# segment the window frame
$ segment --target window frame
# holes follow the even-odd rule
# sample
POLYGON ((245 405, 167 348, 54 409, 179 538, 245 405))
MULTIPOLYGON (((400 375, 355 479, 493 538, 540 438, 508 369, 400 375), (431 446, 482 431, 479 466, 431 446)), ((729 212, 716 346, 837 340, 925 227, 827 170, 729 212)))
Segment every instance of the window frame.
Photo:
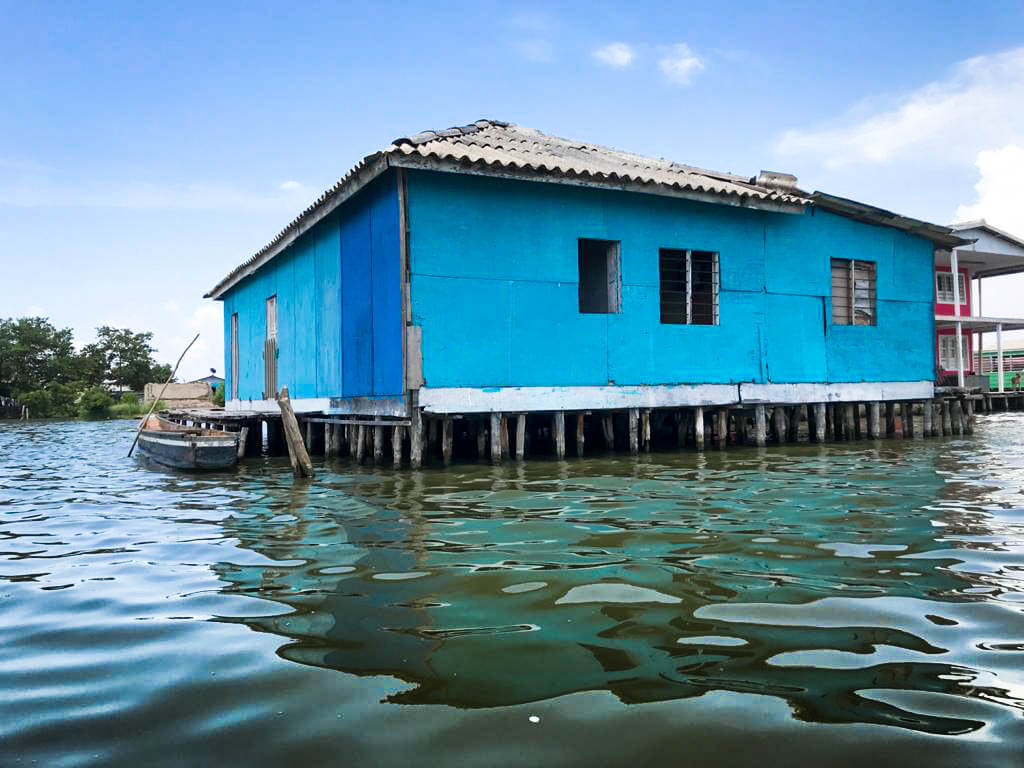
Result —
POLYGON ((278 314, 277 297, 275 293, 266 299, 266 339, 272 339, 276 340, 278 337, 278 314))
POLYGON ((622 309, 621 241, 596 238, 582 238, 577 238, 578 248, 578 310, 580 314, 620 314, 622 309), (584 291, 584 265, 589 256, 585 255, 587 246, 596 244, 605 248, 605 266, 604 277, 606 309, 590 309, 585 303, 588 293, 584 291))
MULTIPOLYGON (((956 346, 956 333, 938 335, 939 343, 938 353, 940 369, 944 371, 957 371, 956 346), (944 353, 946 352, 950 353, 948 357, 944 353), (948 350, 943 349, 948 345, 948 350)), ((961 334, 961 343, 965 370, 971 370, 971 360, 969 356, 970 347, 968 334, 961 334)))
POLYGON ((831 306, 830 324, 845 326, 878 327, 878 311, 877 290, 878 278, 876 262, 842 257, 832 257, 830 260, 831 306), (868 293, 869 308, 867 312, 858 307, 858 279, 858 273, 861 269, 870 271, 868 293), (845 283, 845 297, 837 297, 836 288, 837 267, 843 270, 845 283), (869 315, 871 322, 857 322, 858 312, 869 315), (842 307, 846 319, 837 319, 837 307, 842 307), (837 298, 845 300, 845 306, 837 303, 837 298))
POLYGON ((240 350, 239 349, 239 325, 238 311, 231 315, 231 323, 230 327, 231 335, 231 369, 230 373, 231 379, 231 399, 238 400, 239 384, 240 350))
POLYGON ((659 318, 662 325, 700 325, 715 326, 720 325, 720 306, 721 286, 720 253, 715 251, 675 248, 659 248, 659 318), (693 284, 693 254, 706 254, 711 256, 711 322, 694 322, 693 284), (685 279, 683 291, 666 291, 663 258, 670 254, 677 258, 681 255, 684 260, 685 279), (685 293, 685 320, 666 320, 665 301, 667 293, 685 293))
MULTIPOLYGON (((938 270, 935 274, 935 279, 936 303, 949 304, 955 304, 955 297, 953 291, 952 271, 938 270), (940 282, 944 278, 949 278, 949 289, 947 291, 940 287, 940 282)), ((961 271, 957 271, 957 275, 960 291, 960 306, 967 305, 967 276, 961 271)))

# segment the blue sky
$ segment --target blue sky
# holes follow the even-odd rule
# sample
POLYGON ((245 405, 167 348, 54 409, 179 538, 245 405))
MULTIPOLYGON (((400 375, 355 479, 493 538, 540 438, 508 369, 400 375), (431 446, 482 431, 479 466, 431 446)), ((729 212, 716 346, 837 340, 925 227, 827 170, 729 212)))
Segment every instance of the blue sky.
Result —
MULTIPOLYGON (((1024 194, 1016 189, 1024 171, 1024 4, 1017 2, 948 3, 944 2, 601 4, 351 4, 219 3, 0 2, 0 317, 42 312, 86 342, 100 323, 154 330, 162 359, 172 360, 197 329, 203 341, 182 367, 185 377, 223 368, 220 305, 200 299, 205 290, 259 247, 362 157, 402 135, 492 117, 567 136, 744 175, 767 169, 796 173, 803 187, 828 191, 938 222, 981 216, 1024 236, 1024 194)), ((1023 314, 1021 283, 1010 280, 985 292, 986 314, 1023 314)))

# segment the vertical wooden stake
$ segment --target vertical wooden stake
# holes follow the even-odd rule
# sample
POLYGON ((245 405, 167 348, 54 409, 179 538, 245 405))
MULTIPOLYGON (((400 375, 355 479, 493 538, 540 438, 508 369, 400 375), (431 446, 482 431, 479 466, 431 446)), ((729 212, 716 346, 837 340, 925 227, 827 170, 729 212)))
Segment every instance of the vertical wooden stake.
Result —
POLYGON ((776 405, 773 409, 772 419, 773 423, 774 434, 776 442, 781 443, 785 441, 785 412, 782 406, 776 405))
POLYGON ((960 436, 963 434, 963 412, 961 403, 959 398, 954 398, 950 406, 952 423, 953 434, 960 436))
POLYGON ((585 416, 582 412, 577 414, 576 435, 576 452, 578 457, 582 457, 584 454, 585 432, 585 416))
POLYGON ((868 403, 868 432, 871 439, 876 440, 881 437, 881 418, 880 403, 876 401, 868 403))
POLYGON ((796 406, 788 409, 787 418, 787 437, 789 442, 793 443, 798 442, 799 432, 799 428, 801 417, 801 406, 796 406))
POLYGON ((502 456, 510 456, 510 446, 508 428, 508 417, 502 413, 500 421, 500 429, 501 451, 502 456))
POLYGON ((356 461, 361 464, 363 461, 365 456, 366 438, 366 426, 361 424, 356 429, 356 461))
POLYGON ((375 465, 383 463, 384 449, 384 425, 373 426, 373 457, 375 465))
POLYGON ((640 428, 640 442, 643 449, 648 452, 651 450, 651 409, 644 409, 641 413, 640 428))
POLYGON ((927 438, 932 436, 933 424, 933 417, 932 404, 930 400, 921 401, 923 426, 922 427, 922 436, 927 438))
POLYGON ((490 455, 492 463, 500 463, 502 460, 502 444, 501 437, 503 414, 493 411, 490 415, 490 455))
POLYGON ((553 413, 552 430, 552 434, 554 445, 555 454, 557 458, 564 459, 565 455, 565 414, 561 411, 553 413))
POLYGON ((635 407, 628 410, 628 432, 630 453, 636 455, 639 451, 639 436, 638 432, 639 424, 639 411, 635 407))
POLYGON ((965 432, 968 434, 973 434, 975 425, 974 404, 973 399, 965 399, 965 432))
POLYGON ((767 429, 766 406, 762 404, 756 404, 754 408, 755 436, 755 442, 758 447, 765 447, 767 443, 767 429))
POLYGON ((602 429, 605 442, 605 447, 609 450, 613 450, 615 446, 614 433, 614 415, 610 413, 604 413, 601 418, 602 429))
POLYGON ((486 458, 487 446, 487 429, 483 419, 476 419, 477 454, 478 459, 486 458))
POLYGON ((846 404, 844 408, 844 440, 849 441, 855 439, 854 408, 854 404, 846 404))
POLYGON ((903 417, 904 431, 904 436, 908 439, 912 439, 916 436, 914 406, 914 402, 905 400, 902 404, 901 408, 903 417))
POLYGON ((242 426, 239 433, 239 441, 236 454, 237 458, 241 459, 245 456, 246 452, 249 427, 247 426, 242 426))
POLYGON ((895 437, 896 433, 895 403, 891 401, 885 403, 886 415, 886 437, 891 438, 895 437))
POLYGON ((451 463, 453 451, 453 418, 449 415, 445 415, 442 422, 442 456, 444 465, 447 466, 451 463))
POLYGON ((515 445, 515 456, 517 460, 523 460, 525 456, 525 443, 527 427, 527 416, 525 413, 517 415, 516 422, 515 445))
POLYGON ((825 403, 815 403, 813 407, 815 415, 815 441, 819 443, 824 443, 826 439, 826 408, 825 403))
POLYGON ((422 467, 423 447, 423 431, 422 412, 414 403, 411 412, 411 419, 409 432, 410 440, 410 464, 413 469, 418 469, 422 467))
POLYGON ((391 441, 392 439, 392 461, 395 468, 401 467, 402 458, 402 448, 404 427, 397 425, 392 428, 391 441))
POLYGON ((693 409, 694 427, 694 436, 695 446, 697 451, 705 451, 704 411, 702 406, 697 406, 693 409))
POLYGON ((952 426, 951 409, 948 400, 944 398, 940 401, 941 409, 941 427, 943 436, 948 436, 952 435, 952 426))
POLYGON ((687 441, 687 435, 689 423, 688 413, 685 411, 681 411, 676 414, 677 422, 677 447, 681 449, 685 448, 687 441))
POLYGON ((333 440, 334 424, 326 423, 323 425, 324 429, 324 455, 329 458, 334 455, 334 445, 333 440))
POLYGON ((715 415, 716 419, 715 432, 715 445, 718 450, 723 450, 727 447, 729 410, 726 408, 718 408, 715 415))

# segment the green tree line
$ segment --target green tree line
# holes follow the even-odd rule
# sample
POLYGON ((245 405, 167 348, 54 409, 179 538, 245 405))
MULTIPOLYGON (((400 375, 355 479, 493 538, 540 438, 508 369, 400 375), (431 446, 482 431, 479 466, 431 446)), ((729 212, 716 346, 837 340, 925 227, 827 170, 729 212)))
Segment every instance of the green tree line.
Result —
POLYGON ((106 386, 111 384, 139 391, 150 381, 165 381, 172 373, 169 365, 156 363, 153 358, 152 333, 103 326, 97 329, 97 341, 75 350, 71 328, 58 329, 45 317, 0 318, 0 394, 28 407, 33 417, 99 416, 108 413, 112 401, 106 386))

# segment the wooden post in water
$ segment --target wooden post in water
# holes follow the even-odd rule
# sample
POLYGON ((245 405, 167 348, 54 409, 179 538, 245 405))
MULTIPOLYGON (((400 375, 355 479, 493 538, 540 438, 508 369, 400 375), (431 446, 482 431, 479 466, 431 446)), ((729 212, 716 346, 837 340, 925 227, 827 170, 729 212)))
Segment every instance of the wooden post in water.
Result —
POLYGON ((442 456, 444 465, 447 466, 451 463, 453 451, 453 418, 449 415, 445 415, 442 422, 442 456))
POLYGON ((963 434, 963 428, 962 407, 959 398, 954 398, 950 406, 953 434, 960 436, 963 434))
POLYGON ((885 403, 886 411, 886 437, 891 438, 895 437, 896 432, 895 403, 891 401, 885 403))
POLYGON ((515 439, 515 458, 520 461, 524 459, 525 455, 525 445, 527 416, 524 412, 516 417, 515 439))
POLYGON ((686 447, 688 428, 689 423, 687 411, 680 411, 676 413, 676 434, 677 448, 682 449, 686 447))
POLYGON ((410 442, 410 464, 413 469, 418 469, 422 467, 423 444, 423 434, 422 413, 420 409, 414 404, 411 409, 410 430, 409 428, 410 442))
POLYGON ((639 411, 635 407, 628 410, 628 426, 629 448, 631 454, 636 455, 639 451, 639 411))
POLYGON ((941 412, 941 427, 943 436, 952 436, 952 423, 951 410, 948 399, 943 398, 940 402, 941 412))
POLYGON ((973 434, 975 425, 974 404, 974 400, 969 398, 965 400, 966 430, 966 434, 973 434))
POLYGON ((501 453, 504 458, 510 455, 510 445, 508 427, 508 416, 502 412, 500 420, 500 435, 501 453))
POLYGON ((933 415, 932 400, 926 400, 921 402, 922 412, 922 420, 923 424, 922 429, 922 433, 923 437, 933 437, 933 415))
POLYGON ((313 478, 314 474, 312 463, 305 447, 300 429, 289 399, 287 386, 283 386, 278 394, 277 399, 281 414, 282 426, 290 460, 294 476, 299 477, 313 478))
POLYGON ((487 453, 487 428, 485 422, 481 419, 476 419, 475 424, 477 447, 477 455, 478 459, 482 459, 486 457, 487 453))
POLYGON ((877 401, 873 401, 868 404, 868 433, 870 439, 876 440, 881 437, 881 420, 880 403, 877 401))
POLYGON ((357 463, 362 464, 365 456, 366 440, 366 426, 362 424, 359 424, 356 429, 356 450, 355 454, 357 463))
POLYGON ((373 456, 375 465, 383 463, 384 449, 384 425, 378 425, 373 427, 373 456))
POLYGON ((787 440, 792 443, 798 442, 799 434, 799 427, 801 419, 801 406, 793 406, 788 409, 787 414, 787 440))
POLYGON ((649 452, 651 448, 651 409, 645 409, 641 412, 640 433, 640 441, 644 450, 649 452))
POLYGON ((913 411, 914 407, 913 401, 904 400, 901 407, 903 417, 904 437, 912 440, 915 436, 915 416, 913 411))
POLYGON ((404 427, 400 425, 392 426, 391 442, 392 440, 392 460, 394 468, 400 468, 402 460, 402 448, 404 427))
POLYGON ((502 460, 502 446, 501 435, 503 416, 500 412, 492 412, 490 415, 490 455, 492 463, 500 463, 502 460))
POLYGON ((722 407, 717 409, 716 414, 715 439, 716 449, 723 450, 727 447, 729 409, 722 407))
POLYGON ((605 443, 605 447, 609 450, 613 450, 615 446, 614 437, 614 415, 610 413, 604 413, 601 418, 602 430, 605 443))
POLYGON ((814 438, 817 443, 824 443, 826 439, 826 407, 824 403, 815 403, 813 406, 815 416, 814 421, 814 438))
POLYGON ((584 455, 585 433, 585 414, 581 412, 577 414, 576 431, 576 452, 578 457, 582 457, 584 455))
POLYGON ((239 433, 239 441, 236 455, 238 459, 242 459, 246 453, 247 443, 249 428, 248 426, 242 426, 239 433))
POLYGON ((695 446, 697 451, 704 451, 705 447, 704 424, 704 412, 702 406, 698 406, 693 409, 694 425, 694 434, 695 446))
POLYGON ((775 441, 781 443, 785 441, 785 414, 782 406, 776 405, 773 409, 772 418, 775 441))
POLYGON ((562 411, 556 411, 552 417, 552 433, 555 455, 558 459, 564 459, 566 442, 565 437, 565 413, 562 411))
POLYGON ((757 447, 765 447, 767 442, 766 408, 764 404, 756 404, 754 408, 755 434, 755 439, 757 447))
POLYGON ((843 406, 843 437, 846 442, 855 439, 854 408, 853 404, 848 403, 843 406))

